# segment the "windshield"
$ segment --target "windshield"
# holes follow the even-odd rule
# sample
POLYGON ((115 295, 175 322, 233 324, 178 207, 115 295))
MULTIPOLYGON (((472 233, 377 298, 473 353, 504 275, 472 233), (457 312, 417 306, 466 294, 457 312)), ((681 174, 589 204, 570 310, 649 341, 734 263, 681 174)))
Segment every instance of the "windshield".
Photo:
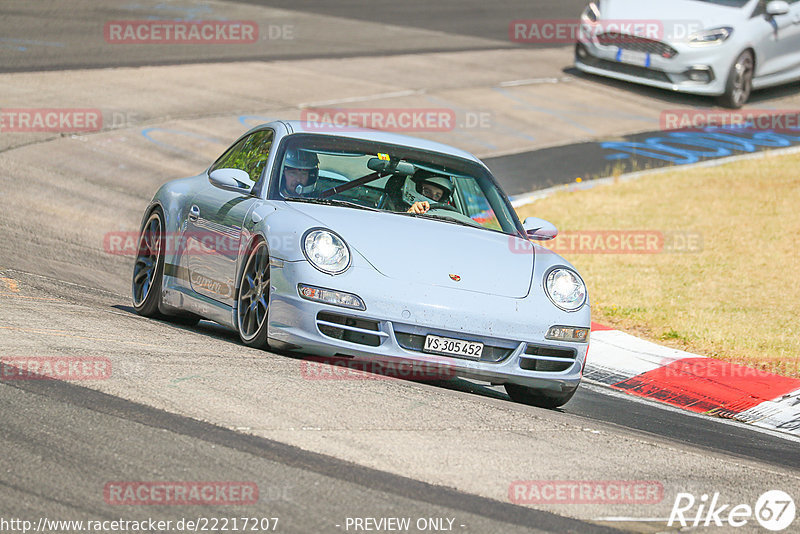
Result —
POLYGON ((392 145, 388 145, 340 137, 299 134, 288 138, 272 179, 269 198, 337 205, 357 209, 378 210, 406 216, 427 218, 515 235, 523 231, 508 201, 491 176, 482 166, 464 159, 392 145))

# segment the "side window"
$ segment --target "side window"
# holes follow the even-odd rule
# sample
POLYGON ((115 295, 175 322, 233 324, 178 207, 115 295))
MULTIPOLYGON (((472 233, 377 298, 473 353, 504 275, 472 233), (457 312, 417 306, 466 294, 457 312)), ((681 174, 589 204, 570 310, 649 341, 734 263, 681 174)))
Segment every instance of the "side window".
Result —
POLYGON ((268 158, 273 139, 273 130, 261 130, 242 139, 233 146, 214 163, 209 172, 221 168, 233 168, 242 170, 248 173, 252 182, 256 182, 260 177, 268 158))

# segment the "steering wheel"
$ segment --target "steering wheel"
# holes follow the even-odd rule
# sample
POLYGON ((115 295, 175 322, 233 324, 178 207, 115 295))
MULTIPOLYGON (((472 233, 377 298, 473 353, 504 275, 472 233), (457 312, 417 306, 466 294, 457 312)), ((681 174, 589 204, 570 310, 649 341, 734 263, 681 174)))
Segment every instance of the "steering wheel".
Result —
POLYGON ((439 202, 429 202, 430 210, 441 209, 460 213, 460 211, 455 207, 447 203, 439 202))

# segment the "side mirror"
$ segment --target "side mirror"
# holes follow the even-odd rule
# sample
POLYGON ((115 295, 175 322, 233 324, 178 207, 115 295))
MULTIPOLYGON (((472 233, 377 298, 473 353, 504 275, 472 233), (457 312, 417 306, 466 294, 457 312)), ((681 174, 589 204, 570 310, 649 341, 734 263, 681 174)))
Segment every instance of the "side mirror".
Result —
POLYGON ((240 169, 226 168, 213 170, 209 175, 209 182, 216 187, 226 190, 245 194, 249 194, 252 186, 247 183, 251 181, 248 173, 240 169))
POLYGON ((766 13, 771 17, 780 15, 784 15, 790 12, 790 7, 787 1, 781 0, 773 0, 768 2, 766 6, 766 13))
POLYGON ((528 217, 523 221, 523 226, 529 239, 542 241, 554 239, 558 234, 557 228, 551 222, 535 217, 528 217))

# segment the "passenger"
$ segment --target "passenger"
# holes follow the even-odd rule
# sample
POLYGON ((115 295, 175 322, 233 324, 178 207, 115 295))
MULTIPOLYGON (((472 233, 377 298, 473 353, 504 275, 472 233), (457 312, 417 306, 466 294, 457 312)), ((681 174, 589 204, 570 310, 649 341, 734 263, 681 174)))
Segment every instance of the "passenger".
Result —
POLYGON ((413 196, 409 199, 409 192, 403 195, 401 190, 401 197, 406 197, 398 202, 391 202, 394 206, 394 211, 405 211, 408 213, 423 214, 431 209, 431 203, 438 204, 443 204, 448 202, 453 190, 453 185, 449 178, 423 169, 418 169, 410 179, 416 184, 411 194, 413 196))

